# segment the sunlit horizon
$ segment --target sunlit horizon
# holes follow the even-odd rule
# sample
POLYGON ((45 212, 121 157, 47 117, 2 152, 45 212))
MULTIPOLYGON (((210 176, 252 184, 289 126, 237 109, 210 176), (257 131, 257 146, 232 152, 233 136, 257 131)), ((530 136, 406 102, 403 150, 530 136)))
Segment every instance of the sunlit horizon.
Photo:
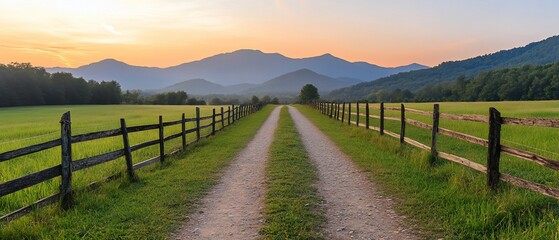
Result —
POLYGON ((279 53, 290 58, 301 58, 319 56, 328 53, 352 62, 364 61, 381 66, 392 67, 417 63, 434 67, 444 61, 460 60, 521 46, 559 34, 559 16, 554 11, 559 8, 559 3, 547 0, 535 3, 521 0, 505 1, 455 1, 449 2, 437 0, 418 1, 408 0, 392 1, 386 0, 374 1, 358 0, 338 2, 303 0, 181 1, 176 0, 154 1, 145 0, 137 1, 126 0, 72 1, 68 0, 46 1, 33 0, 23 1, 0 0, 0 21, 3 27, 0 37, 0 63, 26 62, 45 67, 76 67, 106 59, 114 59, 139 66, 167 67, 241 49, 252 49, 270 53, 279 53))

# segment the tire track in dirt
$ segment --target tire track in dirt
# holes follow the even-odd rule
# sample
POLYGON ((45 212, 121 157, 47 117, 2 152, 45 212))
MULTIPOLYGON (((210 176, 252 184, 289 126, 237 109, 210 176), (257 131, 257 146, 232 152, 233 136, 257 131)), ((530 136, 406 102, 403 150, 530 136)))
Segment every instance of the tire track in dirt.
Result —
POLYGON ((174 237, 178 239, 258 239, 259 231, 263 223, 264 198, 266 193, 265 182, 265 167, 275 130, 277 126, 281 107, 276 107, 259 130, 252 141, 237 155, 223 175, 220 181, 202 201, 201 206, 190 217, 189 222, 184 225, 174 237))
POLYGON ((410 233, 408 228, 403 227, 401 221, 402 217, 397 215, 393 210, 389 199, 382 197, 377 189, 355 165, 348 156, 341 152, 339 148, 323 133, 294 107, 289 106, 289 111, 301 136, 304 145, 311 159, 317 168, 319 179, 317 183, 318 191, 325 201, 324 206, 326 210, 327 224, 327 239, 417 239, 410 233))

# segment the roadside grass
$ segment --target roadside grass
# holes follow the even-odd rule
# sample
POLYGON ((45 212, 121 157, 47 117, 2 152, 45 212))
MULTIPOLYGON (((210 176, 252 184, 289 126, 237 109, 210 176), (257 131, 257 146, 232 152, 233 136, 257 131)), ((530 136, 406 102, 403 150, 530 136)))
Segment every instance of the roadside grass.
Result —
POLYGON ((317 189, 313 184, 317 179, 316 169, 310 160, 296 128, 286 107, 281 110, 279 123, 270 152, 270 158, 266 167, 268 190, 266 197, 266 220, 265 225, 260 232, 266 239, 324 239, 321 228, 325 222, 324 210, 320 206, 321 199, 317 194, 317 189))
MULTIPOLYGON (((386 136, 379 136, 378 132, 344 124, 329 118, 315 110, 305 106, 296 107, 325 133, 369 175, 370 179, 380 186, 383 191, 394 198, 398 212, 408 217, 406 222, 416 226, 421 237, 429 239, 440 237, 455 239, 559 239, 559 220, 559 201, 503 183, 496 194, 487 190, 485 175, 457 164, 438 158, 432 167, 429 163, 430 153, 407 145, 400 145, 399 140, 386 136)), ((473 151, 468 147, 462 146, 461 152, 473 151)), ((397 126, 388 126, 390 130, 395 131, 397 126)), ((476 159, 483 162, 485 157, 476 159)), ((417 134, 411 130, 409 134, 417 134)), ((414 135, 410 137, 417 139, 414 135)))
MULTIPOLYGON (((84 105, 80 106, 48 106, 26 107, 0 108, 0 153, 60 138, 60 126, 59 121, 62 114, 67 111, 71 111, 73 135, 104 130, 120 128, 120 118, 126 118, 127 126, 133 126, 158 123, 158 116, 162 115, 164 121, 179 120, 184 112, 187 118, 195 117, 195 106, 124 105, 84 105)), ((0 163, 0 182, 7 181, 60 164, 61 160, 60 147, 56 147, 0 163)), ((60 177, 50 180, 0 198, 0 216, 58 192, 60 181, 60 177)), ((73 173, 73 189, 80 189, 92 182, 98 181, 125 169, 125 161, 124 157, 73 173)), ((121 149, 123 145, 121 135, 97 140, 74 144, 72 146, 74 160, 92 156, 121 149)), ((130 144, 134 145, 146 141, 158 139, 158 129, 148 131, 138 132, 129 134, 130 144)), ((158 146, 154 145, 132 153, 133 162, 136 163, 157 156, 159 152, 158 146)), ((181 138, 165 142, 165 152, 169 153, 181 147, 181 138)), ((164 131, 165 136, 180 132, 181 125, 166 127, 164 131)), ((201 116, 211 115, 213 106, 201 106, 201 116)), ((187 141, 195 140, 195 133, 187 134, 187 141)), ((201 125, 209 124, 212 120, 203 120, 201 125)), ((209 133, 210 128, 202 130, 202 135, 209 133)), ((189 122, 187 128, 195 127, 195 123, 189 122)), ((221 106, 215 106, 217 110, 221 106)), ((217 128, 222 127, 218 123, 217 128)))
POLYGON ((56 205, 37 210, 31 214, 9 223, 0 225, 0 239, 157 239, 170 238, 169 233, 174 231, 187 220, 187 213, 192 211, 195 205, 218 180, 221 172, 230 162, 236 154, 244 148, 271 112, 274 106, 267 106, 259 112, 238 121, 232 126, 223 130, 214 137, 203 140, 188 147, 186 151, 169 158, 164 164, 155 164, 137 171, 139 181, 131 182, 124 177, 102 184, 96 190, 90 191, 77 190, 74 207, 67 211, 62 211, 56 205))
POLYGON ((281 110, 279 123, 270 152, 270 157, 266 170, 268 178, 268 190, 266 198, 266 220, 265 225, 260 232, 265 239, 324 239, 321 229, 325 221, 324 211, 320 205, 321 198, 317 194, 317 189, 313 184, 317 179, 316 170, 309 158, 286 107, 281 110))

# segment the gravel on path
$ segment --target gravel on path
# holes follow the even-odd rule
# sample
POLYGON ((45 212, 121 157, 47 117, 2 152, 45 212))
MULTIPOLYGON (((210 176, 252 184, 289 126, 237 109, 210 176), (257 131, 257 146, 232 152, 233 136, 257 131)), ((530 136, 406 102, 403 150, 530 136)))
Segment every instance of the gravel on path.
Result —
POLYGON ((223 175, 220 181, 202 201, 201 205, 190 217, 189 222, 184 225, 174 237, 178 239, 255 239, 259 238, 259 231, 263 223, 263 215, 265 191, 265 167, 275 130, 277 126, 281 107, 276 107, 257 133, 252 141, 237 155, 223 175))
POLYGON ((396 214, 392 208, 391 199, 383 197, 372 182, 359 170, 347 155, 342 152, 332 141, 294 107, 289 106, 289 111, 301 136, 304 145, 311 159, 317 168, 319 178, 317 185, 319 194, 323 197, 327 220, 327 239, 417 239, 402 223, 402 217, 396 214))

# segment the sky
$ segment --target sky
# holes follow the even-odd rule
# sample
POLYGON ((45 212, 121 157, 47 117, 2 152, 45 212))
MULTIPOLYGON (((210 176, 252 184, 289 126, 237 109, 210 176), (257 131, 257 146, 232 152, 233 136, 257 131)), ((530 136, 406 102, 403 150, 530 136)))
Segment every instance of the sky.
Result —
POLYGON ((329 53, 350 61, 364 61, 382 66, 396 66, 417 63, 434 66, 446 61, 463 59, 521 46, 559 34, 559 0, 344 0, 110 0, 81 1, 77 0, 0 0, 0 63, 29 62, 36 66, 53 67, 76 67, 109 58, 113 58, 133 65, 167 67, 197 60, 217 54, 242 49, 255 49, 270 53, 278 53, 295 58, 311 57, 329 53))

